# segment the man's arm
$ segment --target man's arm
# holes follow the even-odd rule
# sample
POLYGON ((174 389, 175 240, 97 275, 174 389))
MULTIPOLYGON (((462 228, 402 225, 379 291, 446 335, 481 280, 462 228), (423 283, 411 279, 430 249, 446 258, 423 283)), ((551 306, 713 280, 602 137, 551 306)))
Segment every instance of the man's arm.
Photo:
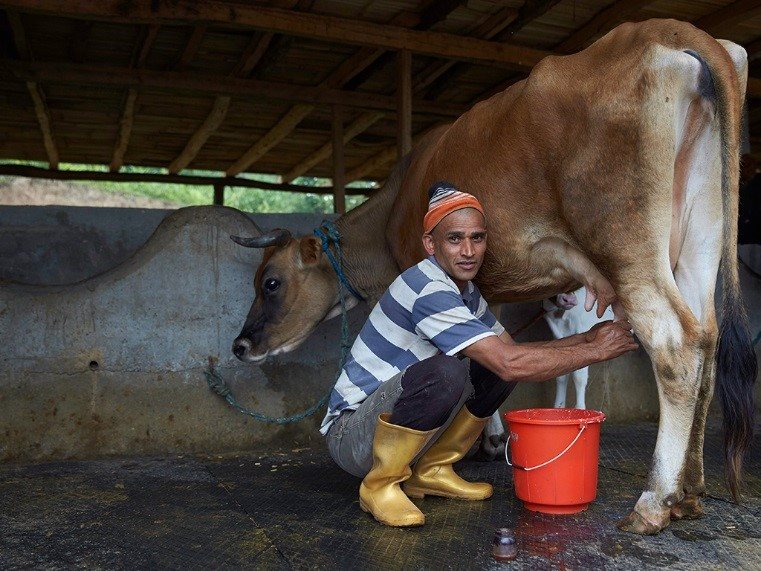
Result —
POLYGON ((544 381, 576 370, 594 363, 610 359, 637 348, 628 323, 623 321, 598 324, 586 333, 559 340, 551 341, 538 345, 516 343, 507 335, 510 342, 506 343, 503 338, 507 334, 487 337, 474 343, 463 350, 464 354, 492 371, 506 381, 544 381))
MULTIPOLYGON (((521 346, 536 347, 572 347, 584 342, 585 342, 585 334, 576 334, 566 337, 549 341, 526 342, 520 343, 521 346)), ((508 333, 506 330, 499 337, 505 344, 512 345, 517 344, 508 333)))

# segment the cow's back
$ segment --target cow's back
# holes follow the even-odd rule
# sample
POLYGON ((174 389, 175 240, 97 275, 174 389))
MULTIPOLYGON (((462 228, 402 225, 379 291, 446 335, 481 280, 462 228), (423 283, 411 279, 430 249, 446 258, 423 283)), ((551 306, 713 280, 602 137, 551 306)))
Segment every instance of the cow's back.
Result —
POLYGON ((394 208, 388 229, 394 252, 401 267, 413 264, 424 256, 419 234, 427 202, 426 189, 437 180, 447 180, 478 197, 484 206, 489 232, 489 247, 477 283, 491 301, 536 300, 580 286, 567 272, 538 273, 532 269, 531 248, 541 238, 556 237, 582 250, 596 237, 582 234, 575 228, 578 217, 606 217, 606 209, 621 207, 616 195, 619 166, 639 162, 643 144, 650 143, 640 134, 655 121, 653 105, 645 105, 659 70, 652 68, 655 47, 710 50, 722 49, 711 37, 687 23, 670 20, 653 20, 643 23, 621 25, 583 51, 569 56, 550 56, 537 64, 528 78, 472 108, 449 127, 443 128, 414 156, 394 208), (596 188, 605 188, 608 195, 586 194, 590 177, 597 179, 596 188), (608 179, 610 184, 599 184, 599 178, 608 179))

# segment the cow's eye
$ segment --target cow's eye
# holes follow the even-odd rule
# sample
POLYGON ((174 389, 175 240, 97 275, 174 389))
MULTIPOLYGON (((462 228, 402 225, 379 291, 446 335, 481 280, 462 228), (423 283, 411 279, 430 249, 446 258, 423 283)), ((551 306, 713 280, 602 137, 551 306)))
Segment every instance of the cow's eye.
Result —
POLYGON ((280 286, 280 281, 274 278, 270 278, 264 281, 264 289, 269 293, 275 292, 280 286))

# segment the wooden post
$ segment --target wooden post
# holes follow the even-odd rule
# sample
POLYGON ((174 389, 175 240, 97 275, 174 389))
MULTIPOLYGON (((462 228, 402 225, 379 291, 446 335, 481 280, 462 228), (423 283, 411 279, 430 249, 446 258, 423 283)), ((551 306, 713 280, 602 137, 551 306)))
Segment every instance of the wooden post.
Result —
POLYGON ((399 160, 411 151, 412 142, 412 123, 411 119, 412 107, 411 57, 411 52, 408 50, 400 50, 397 54, 397 112, 398 118, 397 155, 399 160))
POLYGON ((224 195, 225 185, 218 183, 214 185, 214 193, 213 204, 216 205, 220 205, 220 206, 224 204, 224 195))
POLYGON ((345 197, 345 176, 344 153, 343 113, 340 107, 333 107, 332 134, 333 156, 333 182, 334 212, 344 214, 346 210, 345 197))

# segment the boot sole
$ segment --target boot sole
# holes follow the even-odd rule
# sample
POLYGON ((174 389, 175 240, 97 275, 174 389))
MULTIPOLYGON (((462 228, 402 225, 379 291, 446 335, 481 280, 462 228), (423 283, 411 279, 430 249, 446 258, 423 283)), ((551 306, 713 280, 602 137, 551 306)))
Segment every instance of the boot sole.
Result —
POLYGON ((392 523, 380 518, 366 505, 364 501, 360 497, 360 507, 364 512, 369 513, 379 522, 385 525, 393 527, 416 527, 424 525, 426 519, 423 517, 422 521, 413 521, 409 523, 392 523))
POLYGON ((403 490, 408 497, 418 499, 422 499, 427 495, 452 499, 456 499, 468 501, 480 501, 488 499, 493 495, 493 493, 483 496, 477 496, 477 497, 448 494, 444 492, 422 488, 404 487, 403 490))

